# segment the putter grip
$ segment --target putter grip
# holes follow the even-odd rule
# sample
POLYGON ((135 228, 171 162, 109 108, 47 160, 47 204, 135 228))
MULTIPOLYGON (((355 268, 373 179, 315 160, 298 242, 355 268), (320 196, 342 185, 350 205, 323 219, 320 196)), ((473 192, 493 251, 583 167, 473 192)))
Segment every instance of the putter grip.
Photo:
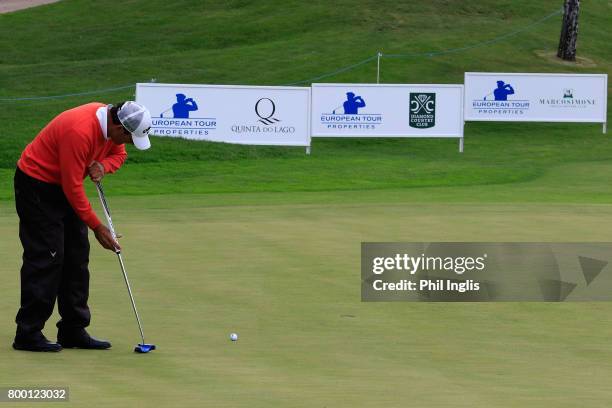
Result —
POLYGON ((103 210, 105 217, 107 221, 107 225, 112 235, 115 240, 117 239, 116 235, 110 214, 110 211, 107 204, 102 186, 100 182, 96 182, 96 187, 98 194, 103 210))

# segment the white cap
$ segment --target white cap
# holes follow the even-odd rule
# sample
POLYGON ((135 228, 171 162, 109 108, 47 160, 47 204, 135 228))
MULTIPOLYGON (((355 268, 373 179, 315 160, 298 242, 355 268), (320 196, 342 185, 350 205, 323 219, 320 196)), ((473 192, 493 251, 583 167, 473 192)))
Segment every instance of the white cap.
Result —
POLYGON ((150 148, 149 132, 152 124, 151 115, 147 108, 133 101, 127 101, 119 109, 117 113, 118 118, 124 128, 131 133, 133 142, 136 148, 140 150, 145 150, 150 148))

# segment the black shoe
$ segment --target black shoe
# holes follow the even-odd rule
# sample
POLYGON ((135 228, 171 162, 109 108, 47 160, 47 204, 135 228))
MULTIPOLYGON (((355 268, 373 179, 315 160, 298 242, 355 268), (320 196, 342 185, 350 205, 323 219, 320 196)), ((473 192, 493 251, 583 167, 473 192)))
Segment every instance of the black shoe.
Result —
POLYGON ((62 347, 67 348, 96 349, 103 350, 111 347, 111 342, 96 339, 92 337, 83 329, 79 329, 79 330, 68 332, 62 330, 58 331, 58 342, 62 347))
POLYGON ((57 343, 50 342, 42 333, 38 332, 38 333, 32 335, 26 336, 16 336, 13 344, 13 348, 17 350, 27 351, 42 352, 58 352, 62 350, 62 346, 57 343))

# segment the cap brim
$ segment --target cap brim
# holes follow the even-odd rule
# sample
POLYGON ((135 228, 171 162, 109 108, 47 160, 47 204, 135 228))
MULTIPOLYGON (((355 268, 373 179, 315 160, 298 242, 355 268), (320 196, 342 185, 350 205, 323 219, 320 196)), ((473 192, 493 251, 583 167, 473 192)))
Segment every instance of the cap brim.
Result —
POLYGON ((139 150, 145 150, 150 149, 151 145, 148 134, 147 136, 135 137, 132 133, 132 140, 135 147, 139 150))

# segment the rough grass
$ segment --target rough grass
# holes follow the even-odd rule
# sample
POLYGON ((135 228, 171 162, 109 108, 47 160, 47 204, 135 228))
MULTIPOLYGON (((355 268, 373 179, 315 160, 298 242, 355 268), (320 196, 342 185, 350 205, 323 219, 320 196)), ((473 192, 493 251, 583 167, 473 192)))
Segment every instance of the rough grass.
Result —
MULTIPOLYGON (((435 51, 475 44, 515 30, 555 10, 560 5, 545 1, 460 2, 439 0, 428 2, 342 1, 331 4, 323 1, 234 1, 226 2, 108 1, 66 0, 59 3, 0 16, 0 86, 2 97, 51 95, 123 85, 156 78, 159 82, 270 84, 282 84, 310 78, 383 51, 390 54, 435 51)), ((466 153, 460 156, 454 140, 313 140, 313 157, 305 157, 301 148, 249 147, 161 138, 153 140, 154 149, 143 153, 131 149, 127 167, 116 176, 118 194, 233 191, 259 191, 409 188, 422 186, 508 183, 533 179, 555 166, 568 162, 610 160, 612 153, 611 144, 595 125, 511 124, 470 123, 466 128, 466 153)), ((442 56, 382 60, 382 82, 461 83, 464 71, 501 71, 608 72, 612 53, 607 29, 610 19, 606 4, 594 1, 582 6, 579 55, 589 58, 596 67, 567 67, 537 55, 544 50, 555 50, 560 16, 506 41, 442 56)), ((54 115, 69 107, 92 100, 112 102, 131 97, 131 90, 112 93, 42 101, 0 102, 0 168, 12 169, 23 148, 54 115)), ((375 77, 375 61, 351 71, 331 77, 327 81, 371 82, 375 77)), ((11 198, 10 172, 1 172, 0 198, 11 198)))

